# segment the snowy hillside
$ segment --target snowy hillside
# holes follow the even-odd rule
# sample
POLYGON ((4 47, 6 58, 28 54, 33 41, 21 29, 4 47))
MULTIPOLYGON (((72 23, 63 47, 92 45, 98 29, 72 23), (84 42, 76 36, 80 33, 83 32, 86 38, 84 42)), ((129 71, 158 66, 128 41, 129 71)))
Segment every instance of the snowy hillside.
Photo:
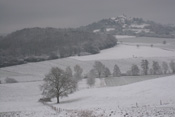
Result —
POLYGON ((97 115, 104 115, 101 117, 107 117, 110 115, 113 117, 122 117, 128 113, 128 116, 132 116, 136 115, 140 116, 143 114, 150 115, 146 117, 156 117, 156 113, 158 117, 164 116, 171 117, 175 117, 175 94, 173 89, 175 89, 175 76, 166 77, 137 83, 118 87, 112 87, 96 88, 86 89, 78 91, 66 98, 61 99, 61 103, 56 105, 54 100, 50 105, 57 108, 51 108, 42 104, 38 102, 38 98, 41 96, 38 87, 42 82, 19 83, 13 84, 4 84, 0 85, 0 115, 6 115, 13 114, 13 116, 20 116, 28 117, 33 116, 37 117, 44 116, 50 116, 52 117, 57 116, 62 117, 60 116, 65 116, 70 117, 71 115, 75 115, 80 113, 84 110, 85 111, 91 111, 97 115), (59 109, 59 111, 56 110, 59 109))
POLYGON ((139 106, 148 105, 159 105, 161 99, 163 103, 175 103, 175 94, 173 89, 175 88, 175 76, 167 76, 169 77, 165 77, 157 79, 146 81, 141 82, 123 86, 117 87, 113 87, 95 88, 83 90, 76 92, 68 97, 69 98, 64 98, 63 101, 64 102, 57 106, 60 107, 70 109, 74 108, 75 109, 82 109, 99 108, 97 107, 106 108, 115 108, 118 106, 125 107, 129 107, 134 106, 137 102, 139 106), (70 102, 72 100, 68 107, 66 102, 70 102), (74 102, 75 99, 80 99, 74 102))
POLYGON ((174 33, 175 29, 174 26, 163 25, 158 23, 156 23, 152 21, 147 21, 141 18, 127 17, 126 15, 123 15, 119 16, 106 19, 103 19, 99 21, 93 23, 86 26, 83 26, 79 28, 85 30, 87 30, 96 33, 102 33, 114 35, 126 35, 142 37, 153 37, 170 38, 174 38, 174 33))
POLYGON ((175 51, 169 51, 158 48, 156 48, 148 46, 141 46, 137 47, 136 45, 118 45, 114 47, 109 49, 103 50, 102 49, 101 53, 93 55, 84 56, 80 56, 72 57, 71 58, 83 61, 94 60, 105 60, 118 59, 135 58, 153 57, 175 57, 175 51))

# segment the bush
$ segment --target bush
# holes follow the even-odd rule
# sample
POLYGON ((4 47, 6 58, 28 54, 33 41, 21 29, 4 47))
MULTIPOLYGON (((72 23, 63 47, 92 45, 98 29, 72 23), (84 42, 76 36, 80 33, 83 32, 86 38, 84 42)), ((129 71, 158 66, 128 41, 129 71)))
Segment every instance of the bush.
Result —
POLYGON ((5 80, 6 83, 17 83, 18 81, 12 78, 8 78, 8 76, 5 80))
POLYGON ((41 98, 40 97, 39 102, 51 102, 51 98, 41 98))

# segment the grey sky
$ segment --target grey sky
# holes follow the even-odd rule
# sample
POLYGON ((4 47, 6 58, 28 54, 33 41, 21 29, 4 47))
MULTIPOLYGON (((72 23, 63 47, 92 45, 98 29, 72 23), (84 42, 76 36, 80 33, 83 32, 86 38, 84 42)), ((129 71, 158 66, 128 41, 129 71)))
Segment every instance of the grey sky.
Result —
POLYGON ((125 14, 129 17, 139 17, 143 18, 147 20, 152 20, 161 23, 166 24, 170 23, 171 24, 175 24, 175 14, 174 16, 175 8, 175 0, 0 0, 0 33, 8 33, 20 29, 30 27, 54 27, 58 28, 71 27, 76 27, 89 24, 96 21, 100 20, 104 18, 115 17, 120 15, 125 14))

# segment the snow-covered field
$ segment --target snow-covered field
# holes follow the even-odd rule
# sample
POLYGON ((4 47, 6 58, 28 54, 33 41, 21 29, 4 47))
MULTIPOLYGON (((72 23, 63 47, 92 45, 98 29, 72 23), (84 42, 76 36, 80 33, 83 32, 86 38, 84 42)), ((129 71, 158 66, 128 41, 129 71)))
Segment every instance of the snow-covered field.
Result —
POLYGON ((139 47, 131 45, 119 45, 115 46, 115 47, 103 50, 98 54, 85 56, 79 56, 71 57, 71 58, 83 61, 94 60, 104 60, 119 59, 136 58, 143 58, 147 57, 145 58, 152 57, 175 57, 175 51, 171 51, 160 49, 162 48, 158 48, 143 46, 139 46, 139 47))
POLYGON ((99 60, 103 62, 110 70, 113 70, 114 65, 117 64, 120 68, 122 72, 126 72, 130 67, 133 63, 139 65, 142 59, 146 59, 150 61, 150 65, 151 65, 153 60, 158 61, 158 62, 175 60, 175 53, 174 49, 169 51, 168 47, 174 46, 175 41, 171 39, 169 41, 167 38, 167 44, 163 45, 160 46, 164 48, 162 49, 155 44, 160 45, 164 39, 140 38, 131 38, 125 39, 127 38, 119 40, 119 41, 123 40, 123 43, 116 46, 115 47, 103 50, 98 54, 94 55, 82 56, 76 56, 63 59, 61 59, 46 61, 34 63, 30 63, 21 65, 8 67, 0 69, 0 80, 3 82, 6 77, 17 79, 15 80, 20 81, 35 81, 42 80, 51 68, 56 66, 61 68, 64 69, 68 66, 70 66, 73 70, 73 68, 76 64, 80 65, 83 69, 83 74, 86 74, 93 67, 94 61, 99 60), (154 45, 153 47, 149 47, 152 42, 154 45), (139 43, 139 47, 135 46, 139 43))
POLYGON ((174 104, 175 100, 175 94, 173 89, 175 88, 175 76, 167 76, 169 77, 165 77, 156 79, 132 84, 123 86, 115 87, 94 88, 82 90, 77 92, 62 100, 63 101, 60 105, 56 105, 54 106, 63 108, 72 109, 80 109, 101 108, 114 109, 118 107, 118 106, 123 107, 131 107, 136 105, 137 102, 138 106, 151 105, 160 105, 160 101, 161 99, 162 103, 174 104), (66 102, 71 102, 68 107, 66 102))
POLYGON ((141 60, 145 59, 149 60, 151 66, 153 60, 160 62, 165 61, 169 62, 174 59, 175 61, 174 40, 167 40, 167 44, 162 44, 163 39, 160 41, 150 41, 145 39, 141 40, 140 38, 129 37, 125 36, 118 40, 123 42, 112 48, 102 50, 100 54, 84 56, 79 57, 77 56, 62 59, 46 61, 35 63, 30 63, 22 65, 8 67, 4 68, 0 68, 0 80, 4 83, 4 79, 8 77, 16 79, 20 83, 9 84, 0 84, 0 117, 3 116, 41 117, 49 117, 47 116, 56 117, 73 117, 80 116, 84 117, 86 115, 92 115, 104 117, 151 117, 175 117, 175 95, 174 91, 175 87, 175 76, 167 76, 162 78, 152 79, 157 77, 147 76, 152 80, 143 81, 146 79, 142 77, 123 77, 119 79, 101 80, 96 78, 96 84, 94 88, 89 88, 86 83, 85 79, 79 83, 79 90, 67 98, 61 99, 61 104, 56 104, 53 98, 53 102, 48 104, 49 105, 44 105, 38 101, 41 96, 41 92, 38 87, 42 84, 42 80, 52 67, 59 67, 64 69, 69 65, 72 69, 76 64, 80 65, 83 69, 85 75, 93 66, 95 60, 103 61, 101 62, 112 71, 115 64, 119 66, 122 72, 123 73, 130 69, 131 65, 134 64, 140 65, 141 60), (105 81, 108 83, 112 81, 114 84, 106 84, 109 86, 119 86, 117 87, 105 87, 105 81), (153 47, 149 46, 154 43, 153 47), (135 46, 139 44, 139 47, 135 46), (115 82, 121 82, 119 83, 114 83, 115 82))
POLYGON ((16 84, 0 84, 0 115, 3 116, 10 115, 11 117, 13 113, 14 116, 22 116, 26 117, 31 116, 40 117, 47 116, 56 117, 54 116, 63 117, 67 117, 89 113, 97 115, 104 115, 101 117, 110 117, 108 116, 117 117, 124 117, 124 115, 132 116, 136 115, 140 117, 142 114, 146 114, 142 117, 175 117, 175 95, 174 91, 175 87, 175 76, 170 76, 156 79, 152 80, 145 81, 123 86, 115 87, 92 88, 80 90, 70 95, 66 98, 61 99, 61 103, 56 105, 56 102, 53 98, 53 102, 49 103, 50 106, 43 105, 37 101, 41 97, 41 93, 38 86, 43 82, 14 83, 16 84))
POLYGON ((123 35, 116 35, 114 36, 118 39, 124 39, 127 38, 125 39, 132 38, 137 38, 135 36, 123 35))
POLYGON ((128 44, 135 45, 139 44, 140 45, 145 45, 149 46, 153 45, 153 47, 164 48, 162 49, 170 50, 168 49, 172 50, 175 50, 175 45, 174 47, 175 43, 175 39, 161 38, 148 37, 150 38, 146 37, 143 37, 129 38, 130 37, 126 38, 122 38, 118 37, 118 39, 117 37, 118 41, 123 43, 124 44, 128 44), (166 44, 163 44, 164 41, 166 41, 166 44))

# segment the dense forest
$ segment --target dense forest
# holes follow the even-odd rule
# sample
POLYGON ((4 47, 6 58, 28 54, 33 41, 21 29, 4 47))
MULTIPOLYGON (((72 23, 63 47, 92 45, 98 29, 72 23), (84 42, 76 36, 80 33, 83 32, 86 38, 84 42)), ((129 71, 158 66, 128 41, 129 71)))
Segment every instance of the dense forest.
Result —
POLYGON ((105 34, 96 34, 91 32, 78 30, 74 29, 67 29, 45 28, 41 28, 35 27, 37 28, 27 28, 20 30, 14 32, 0 39, 0 67, 3 67, 13 65, 22 64, 28 62, 35 62, 52 59, 62 58, 77 55, 82 56, 80 55, 91 54, 95 54, 100 52, 100 50, 111 47, 115 46, 117 43, 117 41, 113 36, 105 34))

